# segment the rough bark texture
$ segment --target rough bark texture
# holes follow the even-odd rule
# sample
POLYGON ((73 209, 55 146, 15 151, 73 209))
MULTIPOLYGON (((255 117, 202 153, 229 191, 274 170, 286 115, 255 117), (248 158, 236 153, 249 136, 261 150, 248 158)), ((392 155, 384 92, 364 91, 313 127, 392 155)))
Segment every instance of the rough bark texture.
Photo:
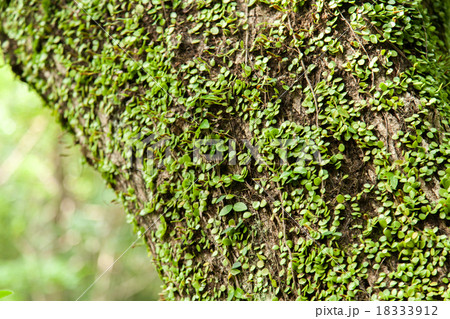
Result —
POLYGON ((445 1, 269 0, 229 1, 194 0, 182 1, 141 0, 49 1, 0 1, 0 37, 4 54, 16 74, 35 89, 55 112, 63 126, 73 133, 88 162, 100 171, 122 200, 135 225, 139 236, 144 236, 164 284, 164 294, 167 299, 394 300, 450 300, 449 273, 450 227, 450 174, 448 58, 443 27, 445 19, 445 1))

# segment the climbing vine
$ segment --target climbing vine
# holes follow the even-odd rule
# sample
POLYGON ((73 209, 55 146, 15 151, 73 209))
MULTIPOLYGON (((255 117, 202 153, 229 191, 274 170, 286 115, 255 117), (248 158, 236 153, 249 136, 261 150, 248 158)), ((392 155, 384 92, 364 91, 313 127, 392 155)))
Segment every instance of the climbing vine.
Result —
POLYGON ((88 162, 100 171, 122 201, 139 237, 144 236, 164 284, 164 294, 166 299, 329 300, 433 300, 450 299, 448 255, 450 248, 450 174, 448 36, 436 27, 445 21, 446 1, 394 0, 363 1, 349 0, 278 0, 219 1, 205 0, 61 1, 27 1, 2 2, 0 37, 5 54, 14 71, 44 97, 65 128, 74 134, 76 142, 81 144, 88 162))

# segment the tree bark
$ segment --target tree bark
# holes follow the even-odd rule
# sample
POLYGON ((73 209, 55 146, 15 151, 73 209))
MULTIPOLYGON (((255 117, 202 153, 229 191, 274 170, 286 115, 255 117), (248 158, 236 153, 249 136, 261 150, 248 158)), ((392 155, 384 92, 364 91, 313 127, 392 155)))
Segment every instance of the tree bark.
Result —
POLYGON ((199 300, 223 299, 276 300, 435 300, 450 299, 449 273, 450 221, 449 100, 448 50, 445 31, 445 1, 363 1, 347 0, 315 1, 302 0, 284 1, 137 0, 133 1, 1 1, 0 38, 5 57, 16 74, 38 92, 81 147, 88 163, 96 168, 115 191, 135 223, 138 235, 145 239, 164 284, 164 298, 199 300))

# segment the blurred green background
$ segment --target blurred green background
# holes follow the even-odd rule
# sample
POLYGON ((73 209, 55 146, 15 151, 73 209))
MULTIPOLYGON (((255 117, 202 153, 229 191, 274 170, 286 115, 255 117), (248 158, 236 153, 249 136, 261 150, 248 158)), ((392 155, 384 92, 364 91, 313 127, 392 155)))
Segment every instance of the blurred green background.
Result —
MULTIPOLYGON (((107 189, 99 174, 82 161, 80 150, 72 145, 72 137, 62 131, 48 108, 44 108, 40 98, 13 75, 11 69, 3 62, 0 51, 0 290, 9 289, 15 293, 1 300, 76 300, 93 281, 113 263, 136 239, 132 225, 127 224, 125 215, 121 206, 113 201, 115 196, 111 189, 107 189)), ((131 249, 83 296, 82 300, 158 300, 161 283, 141 240, 131 249)))

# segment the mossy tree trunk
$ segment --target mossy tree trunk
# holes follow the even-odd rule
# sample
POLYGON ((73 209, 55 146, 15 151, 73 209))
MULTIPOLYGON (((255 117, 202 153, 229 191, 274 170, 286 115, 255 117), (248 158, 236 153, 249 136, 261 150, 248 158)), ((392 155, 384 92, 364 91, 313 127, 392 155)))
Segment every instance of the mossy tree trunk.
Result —
POLYGON ((39 93, 81 147, 88 162, 98 170, 117 193, 135 224, 139 236, 144 237, 165 285, 166 299, 276 299, 285 300, 450 299, 449 277, 450 223, 450 174, 448 54, 443 26, 446 1, 366 0, 292 0, 188 0, 4 1, 0 2, 0 37, 4 54, 16 74, 39 93))

